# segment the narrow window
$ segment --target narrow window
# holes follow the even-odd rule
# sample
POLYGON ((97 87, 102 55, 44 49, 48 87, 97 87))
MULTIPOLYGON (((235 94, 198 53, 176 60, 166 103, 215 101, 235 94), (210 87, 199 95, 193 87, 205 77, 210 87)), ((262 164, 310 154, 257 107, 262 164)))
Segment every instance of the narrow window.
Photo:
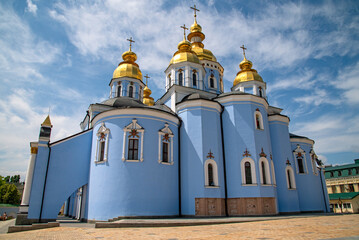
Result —
POLYGON ((291 189, 292 189, 292 187, 291 174, 289 168, 287 171, 288 184, 288 188, 291 189))
POLYGON ((181 71, 179 74, 179 85, 182 86, 183 84, 183 74, 181 71))
POLYGON ((104 161, 105 146, 105 141, 101 141, 99 146, 100 150, 99 153, 100 151, 99 161, 104 161))
POLYGON ((259 116, 260 115, 256 114, 256 127, 257 129, 261 129, 259 116))
POLYGON ((332 172, 330 172, 330 177, 334 177, 334 173, 332 172))
POLYGON ((344 193, 345 191, 344 185, 340 185, 340 193, 344 193))
POLYGON ((214 78, 211 77, 210 80, 210 88, 214 88, 214 78))
POLYGON ((336 190, 336 186, 331 186, 332 190, 332 193, 336 193, 337 191, 336 190))
POLYGON ((303 159, 301 157, 297 157, 298 169, 299 167, 299 173, 305 173, 304 170, 303 159))
POLYGON ((348 175, 352 175, 352 170, 350 169, 348 169, 348 175))
POLYGON ((263 97, 262 90, 260 87, 259 92, 259 96, 262 97, 263 97))
POLYGON ((120 97, 121 95, 121 86, 118 86, 117 91, 117 97, 120 97))
POLYGON ((168 145, 170 145, 166 142, 162 142, 162 161, 165 162, 169 162, 168 155, 168 145))
POLYGON ((252 184, 251 168, 251 166, 249 162, 246 162, 245 165, 245 174, 246 184, 252 184))
POLYGON ((171 81, 171 73, 170 75, 169 73, 168 78, 169 87, 171 87, 172 82, 171 81))
POLYGON ((193 73, 193 79, 192 77, 193 81, 193 86, 197 86, 197 77, 196 73, 193 73))
POLYGON ((133 86, 130 86, 129 89, 129 95, 127 96, 132 97, 133 97, 133 86))
POLYGON ((215 185, 214 183, 213 172, 213 168, 212 164, 208 164, 208 182, 209 186, 213 186, 215 185))
POLYGON ((349 188, 349 192, 354 192, 354 185, 353 184, 349 184, 348 186, 349 188))
POLYGON ((128 155, 128 159, 131 160, 137 160, 138 158, 138 139, 129 139, 128 155))
POLYGON ((262 177, 263 184, 267 184, 265 170, 265 165, 263 161, 261 163, 262 177))
POLYGON ((341 176, 342 175, 341 171, 338 171, 338 176, 341 176))

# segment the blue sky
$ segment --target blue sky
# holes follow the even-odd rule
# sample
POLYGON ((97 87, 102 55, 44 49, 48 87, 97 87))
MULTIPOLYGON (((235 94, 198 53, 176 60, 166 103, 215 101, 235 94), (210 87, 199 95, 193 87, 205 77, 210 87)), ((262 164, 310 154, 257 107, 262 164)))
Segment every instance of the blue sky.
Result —
POLYGON ((85 115, 89 104, 105 100, 109 94, 109 84, 114 70, 121 59, 121 54, 128 49, 127 38, 132 37, 136 41, 132 49, 137 55, 141 73, 150 75, 149 86, 156 101, 164 93, 165 83, 164 71, 183 36, 180 26, 184 24, 190 26, 193 22, 193 12, 189 7, 195 3, 200 10, 197 18, 206 36, 205 48, 210 49, 224 68, 224 89, 229 92, 243 56, 240 47, 243 43, 248 48, 246 55, 267 84, 268 101, 273 106, 284 108, 283 113, 291 117, 290 130, 293 134, 303 135, 315 140, 315 151, 326 164, 351 163, 359 155, 359 1, 235 1, 231 0, 219 1, 157 1, 145 0, 121 1, 117 0, 79 1, 9 0, 0 2, 0 142, 0 175, 20 174, 24 180, 30 151, 29 142, 38 140, 39 127, 51 108, 51 118, 53 125, 52 142, 80 131, 79 124, 85 115))

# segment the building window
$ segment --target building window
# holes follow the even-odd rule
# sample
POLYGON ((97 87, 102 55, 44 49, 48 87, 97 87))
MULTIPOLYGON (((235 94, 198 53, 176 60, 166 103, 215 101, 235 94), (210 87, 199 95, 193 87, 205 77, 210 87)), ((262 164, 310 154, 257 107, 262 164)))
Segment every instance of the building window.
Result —
POLYGON ((340 186, 340 193, 344 193, 345 191, 344 185, 340 185, 339 188, 340 186))
POLYGON ((331 186, 332 190, 332 193, 337 193, 337 191, 336 186, 331 186))
POLYGON ((352 175, 352 170, 350 169, 348 169, 348 175, 352 175))
POLYGON ((179 74, 179 85, 182 86, 183 84, 183 74, 181 71, 179 74))
POLYGON ((144 129, 137 123, 137 119, 133 119, 131 123, 127 126, 124 129, 123 146, 122 157, 122 161, 138 162, 143 161, 143 151, 144 133, 144 129))
POLYGON ((260 109, 256 109, 254 117, 255 119, 255 125, 256 129, 262 130, 264 129, 263 124, 263 119, 261 114, 259 110, 260 109))
POLYGON ((120 84, 117 88, 117 97, 120 97, 121 95, 121 86, 120 84))
POLYGON ((343 203, 343 208, 347 208, 345 209, 350 208, 351 208, 351 203, 343 203))
POLYGON ((171 87, 172 83, 171 78, 171 74, 168 74, 168 87, 171 87))
POLYGON ((338 176, 340 177, 342 175, 341 171, 338 171, 338 176))
POLYGON ((257 184, 256 176, 255 163, 252 158, 247 157, 241 160, 241 166, 242 184, 244 185, 248 184, 249 185, 253 184, 251 185, 257 184))
POLYGON ((349 192, 354 192, 354 185, 352 184, 348 184, 348 188, 349 192))
POLYGON ((159 130, 158 149, 158 154, 159 152, 158 158, 158 162, 163 164, 172 165, 173 165, 173 139, 174 135, 170 128, 168 123, 165 123, 165 127, 164 128, 159 130))
POLYGON ((267 184, 271 184, 270 177, 270 173, 269 164, 267 159, 263 157, 261 157, 259 161, 260 168, 260 172, 261 184, 265 185, 267 184))
POLYGON ((133 96, 133 86, 129 86, 129 92, 128 96, 132 98, 133 96))
POLYGON ((294 172, 291 166, 287 166, 285 172, 286 170, 286 174, 287 184, 288 189, 296 189, 296 185, 295 181, 294 172))
POLYGON ((103 121, 100 127, 97 132, 97 146, 95 160, 96 163, 107 161, 108 156, 107 158, 108 146, 109 136, 110 130, 107 128, 106 127, 104 122, 103 121))
POLYGON ((126 159, 131 160, 137 160, 138 158, 138 139, 129 139, 128 150, 128 158, 126 159))
POLYGON ((332 172, 330 172, 330 177, 334 177, 334 173, 332 172))
POLYGON ((304 170, 303 159, 301 157, 297 157, 297 161, 299 172, 300 173, 305 173, 304 170))
POLYGON ((246 162, 245 165, 245 181, 246 179, 245 183, 248 184, 252 184, 251 168, 251 164, 248 162, 246 162))
POLYGON ((218 187, 218 171, 216 162, 212 159, 207 159, 205 162, 204 166, 205 176, 205 187, 218 187))
POLYGON ((296 173, 299 174, 307 174, 308 172, 308 168, 307 168, 305 152, 300 146, 298 143, 297 146, 295 150, 293 152, 295 161, 296 169, 296 173))
POLYGON ((214 88, 214 79, 212 76, 210 79, 210 88, 214 88))
POLYGON ((197 76, 195 72, 194 71, 192 78, 193 82, 193 86, 197 86, 197 76))
POLYGON ((263 97, 263 94, 262 89, 263 88, 259 87, 259 96, 262 97, 263 97))

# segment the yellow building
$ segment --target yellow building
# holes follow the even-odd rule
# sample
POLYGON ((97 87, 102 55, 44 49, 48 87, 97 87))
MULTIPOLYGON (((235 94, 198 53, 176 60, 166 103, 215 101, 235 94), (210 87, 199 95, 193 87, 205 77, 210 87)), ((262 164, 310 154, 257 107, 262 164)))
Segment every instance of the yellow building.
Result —
POLYGON ((355 159, 353 164, 347 164, 335 166, 325 166, 325 174, 327 190, 329 195, 330 202, 330 206, 335 213, 359 213, 359 159, 355 159))

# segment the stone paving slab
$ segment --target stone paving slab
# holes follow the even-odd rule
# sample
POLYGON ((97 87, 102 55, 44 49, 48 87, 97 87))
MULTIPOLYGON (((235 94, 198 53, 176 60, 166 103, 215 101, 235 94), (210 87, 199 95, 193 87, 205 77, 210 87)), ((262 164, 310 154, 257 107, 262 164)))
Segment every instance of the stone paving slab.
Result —
POLYGON ((271 220, 256 222, 247 222, 197 226, 142 228, 100 228, 78 227, 66 227, 66 224, 60 224, 60 227, 54 228, 7 234, 0 234, 0 239, 20 240, 25 239, 29 240, 46 239, 58 240, 63 239, 69 240, 76 239, 136 239, 164 239, 168 240, 183 239, 202 239, 206 240, 219 239, 297 239, 359 239, 359 215, 355 214, 349 215, 316 216, 303 218, 291 218, 271 220))

